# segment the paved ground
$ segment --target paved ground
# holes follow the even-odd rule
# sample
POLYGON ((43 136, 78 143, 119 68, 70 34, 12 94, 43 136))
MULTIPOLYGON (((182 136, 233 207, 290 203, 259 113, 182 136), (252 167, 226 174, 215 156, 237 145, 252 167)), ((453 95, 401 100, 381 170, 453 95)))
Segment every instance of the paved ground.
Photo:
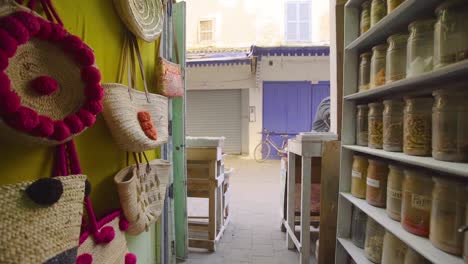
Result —
MULTIPOLYGON (((214 254, 198 250, 191 249, 186 263, 193 264, 222 264, 226 263, 233 264, 241 263, 258 264, 290 264, 299 263, 299 254, 295 251, 291 251, 286 248, 285 233, 280 232, 280 183, 279 179, 280 171, 280 161, 271 161, 264 163, 258 163, 254 161, 235 157, 226 159, 226 166, 235 168, 231 183, 233 193, 231 206, 232 214, 232 219, 214 254)), ((189 215, 207 215, 207 203, 202 199, 189 199, 189 215)))

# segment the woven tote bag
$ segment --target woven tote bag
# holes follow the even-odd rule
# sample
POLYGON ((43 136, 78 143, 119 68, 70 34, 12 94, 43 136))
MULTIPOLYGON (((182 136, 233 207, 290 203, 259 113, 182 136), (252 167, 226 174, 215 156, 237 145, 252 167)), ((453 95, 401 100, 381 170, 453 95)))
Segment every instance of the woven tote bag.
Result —
POLYGON ((137 235, 144 231, 148 230, 149 226, 157 221, 163 209, 166 192, 169 180, 171 165, 168 161, 158 159, 149 161, 144 153, 137 156, 134 152, 135 165, 128 166, 115 175, 114 180, 116 184, 122 209, 126 218, 129 222, 129 226, 128 233, 132 235, 137 235), (147 163, 143 163, 141 156, 145 157, 147 163))
POLYGON ((37 1, 30 1, 29 5, 30 9, 22 6, 11 0, 2 0, 0 7, 0 138, 6 141, 29 144, 58 145, 69 140, 94 124, 97 114, 102 111, 103 90, 100 84, 101 75, 95 64, 95 60, 93 52, 80 38, 67 32, 55 10, 51 4, 50 0, 41 0, 42 7, 49 20, 44 19, 32 11, 37 1))
POLYGON ((104 110, 103 114, 111 133, 118 146, 123 150, 130 152, 142 152, 156 148, 168 140, 168 98, 157 94, 149 93, 147 87, 143 64, 136 39, 132 36, 125 39, 123 50, 123 54, 121 62, 122 67, 119 76, 119 83, 110 83, 102 84, 105 90, 104 105, 104 110), (132 88, 135 87, 135 52, 138 59, 140 71, 143 81, 145 91, 142 92, 132 88), (126 60, 128 65, 127 67, 129 84, 125 85, 121 84, 126 60))
POLYGON ((121 19, 130 31, 137 36, 147 42, 151 42, 157 39, 157 37, 161 35, 164 21, 164 10, 162 0, 114 0, 114 6, 121 19))
MULTIPOLYGON (((175 53, 176 59, 176 63, 170 61, 160 56, 157 59, 155 71, 156 83, 156 93, 169 97, 184 97, 184 84, 182 70, 180 63, 177 42, 176 35, 173 30, 173 42, 175 53)), ((161 42, 160 38, 158 45, 159 46, 161 42)))
MULTIPOLYGON (((0 186, 0 205, 2 209, 0 217, 0 263, 15 264, 57 263, 70 264, 75 263, 82 220, 83 204, 86 176, 79 174, 74 175, 45 178, 32 182, 25 182, 16 184, 0 186)), ((57 147, 57 155, 55 163, 54 175, 68 175, 69 173, 65 171, 66 165, 64 157, 64 145, 57 147)))

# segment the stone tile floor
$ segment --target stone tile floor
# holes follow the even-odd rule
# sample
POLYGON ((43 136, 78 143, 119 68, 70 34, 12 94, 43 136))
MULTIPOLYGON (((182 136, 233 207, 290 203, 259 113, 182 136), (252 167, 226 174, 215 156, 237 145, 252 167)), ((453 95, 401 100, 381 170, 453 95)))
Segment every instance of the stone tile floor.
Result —
MULTIPOLYGON (((188 259, 183 263, 194 264, 235 264, 239 263, 260 264, 290 264, 299 263, 299 254, 294 250, 288 250, 286 246, 286 234, 280 231, 280 161, 271 161, 260 163, 241 157, 228 157, 225 162, 225 167, 235 169, 231 179, 232 196, 231 205, 232 218, 221 240, 217 246, 216 252, 212 253, 196 249, 190 249, 188 259)), ((192 199, 188 201, 189 215, 207 215, 207 203, 205 199, 192 199)), ((314 251, 315 243, 311 243, 312 247, 311 251, 314 251)), ((315 240, 318 234, 312 234, 315 240)), ((310 263, 314 263, 313 256, 310 263)))

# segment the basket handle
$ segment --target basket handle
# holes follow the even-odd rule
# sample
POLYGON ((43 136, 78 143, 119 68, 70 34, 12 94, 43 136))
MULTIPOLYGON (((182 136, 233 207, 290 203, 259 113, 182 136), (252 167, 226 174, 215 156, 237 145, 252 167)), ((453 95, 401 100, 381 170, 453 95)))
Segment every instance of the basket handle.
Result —
MULTIPOLYGON (((46 16, 49 21, 54 22, 54 21, 62 26, 63 26, 63 23, 52 3, 51 0, 31 0, 27 3, 27 7, 32 10, 36 10, 37 2, 39 1, 46 16)), ((24 3, 24 0, 16 0, 17 3, 21 5, 24 3)))

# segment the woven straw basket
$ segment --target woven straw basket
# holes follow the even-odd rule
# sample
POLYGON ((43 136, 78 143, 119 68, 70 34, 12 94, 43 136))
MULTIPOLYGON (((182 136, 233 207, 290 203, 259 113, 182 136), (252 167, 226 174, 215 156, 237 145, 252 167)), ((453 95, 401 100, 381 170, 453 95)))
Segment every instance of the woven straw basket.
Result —
POLYGON ((119 15, 130 31, 147 42, 151 42, 157 39, 162 32, 164 20, 164 12, 162 0, 114 0, 114 5, 119 15))
POLYGON ((70 176, 53 178, 61 181, 63 188, 63 194, 57 202, 50 206, 40 206, 36 204, 25 194, 25 189, 33 182, 27 182, 16 184, 0 186, 0 205, 2 209, 0 216, 0 263, 9 264, 66 263, 75 263, 82 218, 85 183, 86 176, 81 175, 74 175, 70 176))
POLYGON ((153 160, 146 164, 141 163, 137 165, 132 165, 122 170, 114 176, 114 180, 117 185, 120 201, 125 216, 130 224, 128 233, 132 235, 137 235, 146 230, 147 231, 150 225, 156 222, 162 212, 167 186, 169 182, 169 177, 171 166, 169 162, 162 160, 153 160))

